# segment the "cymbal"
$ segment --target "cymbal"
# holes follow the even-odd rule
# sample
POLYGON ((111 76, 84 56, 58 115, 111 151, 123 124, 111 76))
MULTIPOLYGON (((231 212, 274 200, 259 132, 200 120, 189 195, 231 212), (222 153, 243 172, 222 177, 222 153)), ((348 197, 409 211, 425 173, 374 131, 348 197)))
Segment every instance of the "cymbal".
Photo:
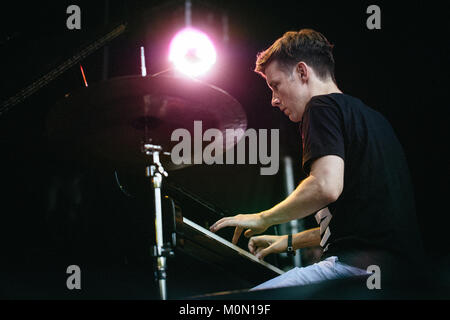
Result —
MULTIPOLYGON (((97 160, 104 161, 120 166, 145 166, 151 162, 151 157, 141 152, 144 142, 162 146, 164 152, 170 152, 179 141, 171 141, 171 136, 174 130, 182 128, 188 130, 192 138, 190 144, 194 146, 194 121, 201 121, 202 131, 212 128, 218 129, 224 136, 227 129, 246 129, 247 123, 245 112, 237 100, 223 90, 197 80, 167 76, 144 77, 136 76, 127 76, 113 79, 84 88, 58 102, 50 111, 47 118, 47 133, 50 140, 66 147, 86 151, 97 160)), ((161 162, 166 170, 173 170, 188 166, 185 164, 177 165, 172 162, 170 156, 161 156, 161 162)), ((238 142, 233 139, 223 139, 222 151, 226 151, 238 142)), ((191 148, 192 160, 196 154, 194 148, 191 148)))

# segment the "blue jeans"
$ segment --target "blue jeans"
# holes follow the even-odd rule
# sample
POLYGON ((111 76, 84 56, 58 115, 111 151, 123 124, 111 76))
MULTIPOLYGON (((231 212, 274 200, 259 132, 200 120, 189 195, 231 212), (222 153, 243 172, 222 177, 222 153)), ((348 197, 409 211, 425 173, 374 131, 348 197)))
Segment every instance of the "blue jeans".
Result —
POLYGON ((249 290, 254 290, 276 288, 303 285, 320 282, 325 280, 329 280, 355 276, 365 275, 369 274, 366 270, 355 267, 339 262, 338 257, 332 255, 331 257, 309 266, 300 268, 296 267, 281 275, 265 282, 249 290))

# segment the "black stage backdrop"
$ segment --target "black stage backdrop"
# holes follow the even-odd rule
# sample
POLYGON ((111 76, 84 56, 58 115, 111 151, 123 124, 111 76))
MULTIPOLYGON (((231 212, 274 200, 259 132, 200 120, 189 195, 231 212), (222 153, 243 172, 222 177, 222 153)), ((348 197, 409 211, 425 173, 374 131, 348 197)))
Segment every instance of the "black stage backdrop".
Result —
MULTIPOLYGON (((448 194, 448 134, 447 113, 448 59, 449 55, 447 18, 443 2, 417 1, 360 1, 356 2, 316 1, 218 1, 193 1, 193 25, 210 33, 218 47, 219 60, 213 72, 203 80, 224 89, 241 103, 246 113, 249 128, 279 128, 282 145, 279 153, 293 157, 296 181, 301 179, 301 148, 297 126, 269 104, 271 95, 263 79, 253 72, 256 53, 266 48, 286 31, 308 27, 320 31, 335 45, 336 77, 341 91, 358 97, 388 118, 404 147, 414 183, 418 219, 430 270, 449 270, 447 198, 448 194), (376 3, 381 9, 381 30, 370 30, 366 27, 367 7, 376 3), (228 17, 228 40, 223 39, 223 14, 228 17)), ((149 254, 152 221, 142 184, 138 178, 123 173, 120 177, 131 197, 119 190, 112 169, 105 163, 93 163, 87 166, 65 159, 46 141, 45 121, 50 108, 66 94, 84 86, 77 64, 26 100, 0 116, 0 186, 1 274, 5 284, 0 291, 6 298, 153 298, 157 293, 146 288, 153 287, 152 260, 149 254), (65 285, 67 265, 80 265, 97 288, 86 295, 67 292, 65 285)), ((170 38, 183 24, 184 1, 83 1, 37 2, 7 1, 2 4, 0 36, 1 68, 0 100, 4 101, 68 58, 89 41, 122 22, 127 22, 127 31, 108 44, 107 78, 140 74, 139 46, 145 45, 148 73, 156 73, 167 67, 167 49, 170 38), (76 3, 82 10, 82 30, 68 30, 66 7, 76 3)), ((283 169, 275 176, 261 176, 257 165, 199 165, 170 173, 171 182, 186 189, 231 214, 256 212, 269 208, 284 198, 283 169)), ((81 62, 89 83, 100 82, 104 76, 104 52, 103 47, 81 62)), ((171 297, 217 291, 225 285, 204 284, 199 279, 198 290, 182 291, 171 297)), ((189 272, 195 278, 196 267, 193 263, 189 272)), ((244 238, 239 245, 246 247, 244 238)))

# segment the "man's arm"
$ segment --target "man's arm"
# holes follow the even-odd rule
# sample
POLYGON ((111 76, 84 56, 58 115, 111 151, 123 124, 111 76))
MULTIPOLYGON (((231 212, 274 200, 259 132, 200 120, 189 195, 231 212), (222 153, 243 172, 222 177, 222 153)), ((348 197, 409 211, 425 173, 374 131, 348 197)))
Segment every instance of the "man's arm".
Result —
POLYGON ((223 227, 236 226, 232 242, 236 243, 243 230, 246 229, 245 236, 247 237, 264 232, 270 226, 287 222, 294 219, 301 219, 325 207, 329 204, 337 200, 343 190, 344 170, 344 160, 338 156, 332 155, 328 155, 317 159, 312 163, 310 175, 284 200, 272 208, 257 214, 242 214, 231 217, 222 218, 210 227, 211 231, 215 232, 223 227))
POLYGON ((320 158, 313 162, 310 175, 284 200, 269 210, 262 212, 262 217, 269 226, 284 223, 296 219, 301 219, 325 207, 330 203, 336 201, 342 192, 344 175, 344 162, 342 158, 332 155, 328 155, 320 158))
POLYGON ((309 247, 319 246, 321 241, 320 234, 320 229, 319 227, 307 230, 297 233, 293 235, 292 240, 293 249, 295 250, 304 248, 309 247))
MULTIPOLYGON (((286 252, 287 248, 287 235, 280 236, 266 235, 259 236, 253 237, 249 240, 248 247, 250 252, 255 255, 258 259, 262 259, 269 254, 286 252)), ((293 235, 292 245, 294 250, 309 247, 318 246, 320 243, 320 228, 314 228, 300 232, 293 235)))

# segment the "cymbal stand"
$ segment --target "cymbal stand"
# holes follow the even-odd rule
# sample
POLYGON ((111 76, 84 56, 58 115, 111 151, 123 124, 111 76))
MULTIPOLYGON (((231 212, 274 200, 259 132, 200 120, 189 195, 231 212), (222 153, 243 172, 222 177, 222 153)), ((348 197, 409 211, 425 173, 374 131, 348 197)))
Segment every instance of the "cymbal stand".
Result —
POLYGON ((162 300, 167 300, 166 271, 167 268, 166 263, 166 258, 173 255, 173 251, 170 243, 166 244, 164 243, 163 234, 161 194, 161 189, 163 177, 167 177, 168 173, 164 170, 159 157, 161 153, 168 154, 165 152, 163 153, 161 146, 150 144, 144 144, 142 151, 147 155, 152 156, 152 164, 146 167, 146 176, 151 179, 154 191, 155 221, 156 244, 153 248, 152 255, 156 259, 157 269, 155 273, 155 277, 159 284, 160 296, 162 300))

